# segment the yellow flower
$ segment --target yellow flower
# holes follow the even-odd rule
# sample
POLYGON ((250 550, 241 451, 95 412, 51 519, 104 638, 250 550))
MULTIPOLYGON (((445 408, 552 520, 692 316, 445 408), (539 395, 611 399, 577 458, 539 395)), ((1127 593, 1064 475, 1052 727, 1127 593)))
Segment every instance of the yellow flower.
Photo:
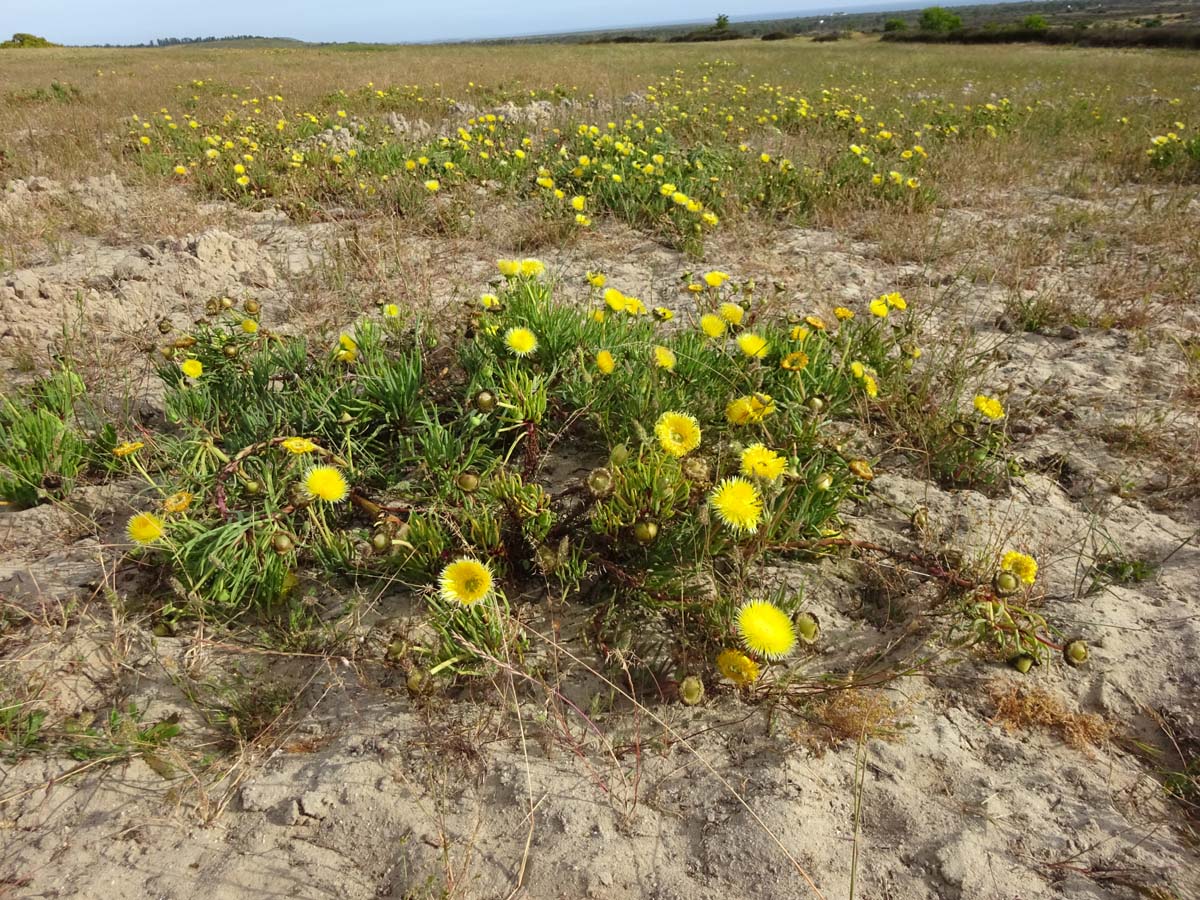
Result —
POLYGON ((727 302, 721 304, 718 311, 720 316, 727 322, 733 325, 740 325, 743 319, 745 311, 743 307, 738 304, 727 302))
POLYGON ((535 352, 538 346, 537 338, 530 329, 522 327, 509 328, 504 337, 504 341, 509 350, 518 357, 525 357, 535 352))
POLYGON ((796 639, 794 627, 789 616, 771 601, 760 600, 743 604, 736 613, 735 626, 744 646, 750 651, 766 659, 778 659, 787 655, 795 647, 796 639))
POLYGON ((653 310, 654 317, 661 321, 670 321, 674 316, 674 312, 666 307, 655 307, 653 310))
POLYGON ((596 356, 596 363, 597 367, 602 374, 607 375, 611 374, 615 369, 615 360, 613 354, 607 350, 600 350, 596 356))
POLYGON ((865 367, 860 361, 855 361, 850 364, 850 369, 853 376, 860 379, 864 377, 865 373, 865 367))
POLYGON ((740 477, 731 477, 723 480, 711 493, 709 499, 710 505, 723 524, 736 533, 756 533, 763 511, 762 499, 756 487, 749 481, 740 477))
POLYGON ((598 289, 604 287, 607 281, 606 276, 601 273, 594 273, 590 271, 586 273, 587 282, 593 287, 598 289))
POLYGON ((257 321, 248 317, 242 321, 240 326, 243 332, 250 335, 255 334, 259 329, 259 325, 257 321))
POLYGON ((640 299, 633 297, 626 297, 624 310, 628 315, 632 316, 645 315, 647 310, 645 306, 640 299))
POLYGON ((878 386, 874 377, 868 374, 863 376, 863 383, 866 394, 871 398, 876 398, 878 395, 878 386))
POLYGON ((820 331, 825 331, 827 327, 825 321, 818 316, 815 315, 805 316, 805 322, 814 329, 820 331))
POLYGON ((399 318, 399 309, 397 304, 390 303, 384 305, 382 311, 384 316, 388 318, 399 318))
POLYGON ((986 418, 992 421, 999 421, 1005 417, 1005 410, 1000 400, 996 398, 985 396, 987 395, 979 394, 974 397, 974 408, 982 415, 986 418))
POLYGON ((882 319, 887 317, 890 308, 886 301, 885 297, 880 297, 871 302, 869 308, 872 315, 882 319))
POLYGON ((198 359, 190 358, 184 361, 180 367, 183 374, 189 378, 193 379, 197 379, 202 376, 204 369, 203 365, 198 359))
POLYGON ((653 351, 655 365, 660 368, 670 371, 674 371, 677 360, 674 352, 665 346, 657 345, 653 351))
POLYGON ((794 326, 790 332, 790 339, 796 341, 800 341, 802 342, 808 338, 811 333, 807 327, 801 326, 794 326))
POLYGON ((890 307, 901 310, 907 310, 907 304, 904 298, 897 292, 893 292, 884 296, 884 298, 890 307))
POLYGON ((582 196, 574 196, 571 201, 571 206, 578 212, 582 212, 586 205, 586 198, 582 196))
POLYGON ((718 316, 713 314, 706 314, 700 318, 700 324, 701 328, 708 337, 715 339, 721 337, 725 332, 727 328, 726 322, 718 316))
POLYGON ((798 371, 804 368, 809 362, 809 357, 802 351, 794 351, 787 354, 781 361, 781 367, 790 371, 798 371))
POLYGON ((236 183, 240 186, 244 187, 249 185, 250 181, 249 176, 242 175, 236 179, 236 183))
POLYGON ((486 309, 496 309, 501 306, 501 302, 496 295, 489 293, 485 293, 480 296, 480 304, 486 309))
POLYGON ((1003 571, 1011 572, 1027 585, 1031 585, 1035 582, 1039 566, 1033 557, 1019 552, 1010 550, 1003 554, 1000 567, 1003 571))
POLYGON ((521 262, 517 260, 505 259, 500 259, 496 261, 499 272, 506 278, 513 277, 520 273, 521 266, 521 262))
POLYGON ((151 513, 144 512, 136 514, 129 519, 126 526, 126 534, 131 541, 141 545, 148 545, 158 540, 164 534, 164 524, 162 519, 151 513))
POLYGON ((782 475, 787 465, 787 460, 779 454, 760 443, 756 443, 745 448, 742 453, 740 472, 747 477, 756 477, 769 481, 773 481, 782 475))
POLYGON ((835 317, 842 321, 854 318, 855 314, 853 311, 845 307, 838 306, 833 310, 835 317))
POLYGON ((232 168, 235 174, 241 175, 245 174, 245 166, 239 163, 232 168))
POLYGON ((618 290, 610 287, 605 289, 602 296, 606 305, 615 312, 620 312, 625 310, 628 302, 624 294, 618 290))
POLYGON ((181 165, 176 165, 174 168, 174 174, 181 176, 186 175, 188 170, 185 166, 181 165))
POLYGON ((525 277, 538 277, 545 273, 545 266, 541 261, 531 258, 527 258, 520 261, 520 274, 525 277))
POLYGON ((304 478, 304 490, 311 499, 316 499, 331 503, 337 503, 343 501, 349 493, 348 485, 341 471, 335 467, 327 465, 321 465, 309 469, 304 478))
POLYGON ((308 439, 300 437, 291 437, 281 441, 281 446, 290 453, 298 455, 305 454, 316 451, 318 447, 315 443, 308 439))
POLYGON ((752 423, 762 422, 765 417, 775 412, 775 405, 773 399, 768 395, 760 393, 737 398, 728 404, 725 411, 727 420, 732 424, 740 426, 752 423))
POLYGON ((430 192, 437 192, 440 188, 440 182, 434 178, 423 182, 425 189, 430 192))
POLYGON ((703 278, 704 282, 711 288, 719 288, 730 278, 729 274, 716 270, 704 273, 703 278))
POLYGON ((440 594, 443 599, 455 602, 465 606, 470 606, 488 597, 493 588, 493 576, 487 564, 470 558, 461 558, 443 568, 440 578, 440 594))
POLYGON ((769 344, 765 339, 758 335, 748 332, 742 334, 737 337, 736 342, 739 348, 747 357, 761 359, 765 357, 769 350, 769 344))
POLYGON ((681 457, 698 447, 701 441, 701 434, 697 420, 692 416, 677 412, 669 411, 661 415, 655 425, 655 433, 663 450, 674 457, 681 457))
POLYGON ((862 459, 853 459, 848 464, 848 468, 851 473, 857 477, 865 481, 873 480, 874 476, 873 470, 867 461, 862 459))
POLYGON ((112 452, 116 457, 124 457, 132 454, 144 447, 144 442, 138 441, 132 442, 125 442, 115 447, 112 452))
POLYGON ((190 492, 184 491, 178 491, 167 497, 163 500, 162 505, 164 512, 171 514, 181 513, 187 510, 190 506, 194 497, 190 492))
POLYGON ((339 361, 347 363, 352 363, 356 360, 358 351, 358 346, 355 340, 348 334, 343 333, 339 335, 339 348, 336 357, 339 361))
POLYGON ((747 687, 758 679, 760 673, 758 664, 744 653, 734 649, 725 649, 717 656, 716 663, 718 670, 723 677, 731 681, 738 687, 747 687))

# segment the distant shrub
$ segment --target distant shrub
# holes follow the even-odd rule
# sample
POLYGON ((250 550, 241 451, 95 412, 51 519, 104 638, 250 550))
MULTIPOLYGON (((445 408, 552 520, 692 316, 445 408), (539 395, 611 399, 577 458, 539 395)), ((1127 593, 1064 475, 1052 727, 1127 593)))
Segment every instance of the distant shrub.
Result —
POLYGON ((1022 23, 1022 27, 1029 30, 1040 31, 1045 31, 1048 27, 1048 23, 1045 17, 1037 14, 1032 14, 1024 18, 1022 23))
POLYGON ((961 17, 940 6, 935 6, 924 9, 920 17, 920 28, 924 31, 936 33, 945 33, 962 28, 962 21, 961 17))
POLYGON ((762 35, 761 40, 766 41, 773 41, 790 39, 795 36, 790 33, 781 31, 773 31, 762 35))
POLYGON ((847 37, 846 33, 838 31, 819 33, 812 38, 813 42, 832 42, 840 40, 847 37))
POLYGON ((12 39, 8 41, 0 42, 0 49, 15 49, 56 47, 61 45, 53 43, 42 37, 26 33, 14 33, 12 39))
POLYGON ((893 18, 886 20, 883 27, 884 33, 889 33, 902 32, 907 30, 907 22, 901 18, 893 18))

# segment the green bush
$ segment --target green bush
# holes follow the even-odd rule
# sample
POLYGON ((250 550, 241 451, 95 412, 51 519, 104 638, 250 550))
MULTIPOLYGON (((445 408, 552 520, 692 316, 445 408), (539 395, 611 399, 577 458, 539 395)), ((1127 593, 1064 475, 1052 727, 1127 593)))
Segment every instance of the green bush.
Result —
POLYGON ((924 31, 942 33, 953 31, 962 27, 962 21, 961 17, 940 6, 925 8, 920 15, 920 28, 924 31))

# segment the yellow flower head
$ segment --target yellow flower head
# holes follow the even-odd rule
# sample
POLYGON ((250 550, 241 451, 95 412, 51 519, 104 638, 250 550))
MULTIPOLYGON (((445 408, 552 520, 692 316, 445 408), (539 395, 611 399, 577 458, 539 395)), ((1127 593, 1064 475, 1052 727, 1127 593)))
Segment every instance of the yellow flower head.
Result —
POLYGON ((571 207, 578 212, 582 212, 586 205, 586 198, 582 196, 574 196, 571 201, 571 207))
POLYGON ((587 282, 593 287, 598 289, 604 287, 607 282, 606 276, 601 273, 595 273, 590 271, 586 273, 587 282))
POLYGON ((878 385, 875 378, 871 375, 865 373, 862 379, 865 392, 871 398, 876 398, 878 395, 878 385))
POLYGON ((1005 416, 1005 410, 1000 400, 983 394, 979 394, 974 397, 974 408, 983 416, 992 421, 997 421, 1002 420, 1005 416))
POLYGON ((716 270, 705 272, 702 277, 705 283, 712 288, 720 288, 730 277, 727 273, 716 270))
POLYGON ((869 308, 872 315, 879 318, 886 318, 890 309, 885 297, 879 297, 871 302, 869 308))
POLYGON ((175 175, 181 176, 186 175, 188 171, 186 167, 182 165, 176 165, 173 170, 175 175))
POLYGON ((842 321, 852 319, 855 315, 853 311, 845 307, 838 306, 833 310, 834 314, 836 318, 842 321))
POLYGON ((398 318, 400 313, 398 305, 393 303, 389 303, 384 305, 382 310, 383 314, 386 318, 398 318))
POLYGON ((522 327, 509 328, 504 337, 504 341, 509 350, 518 357, 525 357, 535 352, 538 346, 537 338, 530 329, 522 327))
POLYGON ((729 302, 720 304, 718 311, 720 316, 727 322, 733 325, 740 325, 744 317, 745 311, 741 305, 729 302))
POLYGON ((727 327, 727 323, 717 315, 711 314, 706 314, 700 318, 700 326, 704 333, 710 338, 715 339, 720 337, 725 334, 727 327))
POLYGON ((164 532, 164 524, 162 519, 151 513, 144 512, 133 515, 128 521, 126 527, 126 534, 131 541, 141 545, 149 545, 161 538, 164 532))
POLYGON ((762 498, 753 483, 741 477, 731 477, 723 480, 710 494, 709 501, 712 508, 722 523, 736 533, 756 533, 763 511, 762 498))
POLYGON ((758 664, 744 653, 735 649, 725 649, 717 656, 716 663, 719 673, 725 678, 731 681, 738 687, 747 687, 752 684, 758 679, 760 672, 758 664))
POLYGON ((600 350, 596 356, 596 363, 597 367, 602 374, 607 375, 611 374, 615 369, 615 359, 612 353, 607 350, 600 350))
POLYGON ((726 408, 726 418, 729 423, 738 426, 761 422, 769 415, 775 413, 775 405, 773 400, 768 394, 757 393, 737 398, 729 403, 726 408))
POLYGON ((850 472, 857 477, 865 481, 871 481, 875 476, 872 468, 866 460, 862 459, 853 459, 847 464, 850 472))
POLYGON ((647 311, 645 305, 639 298, 626 296, 625 302, 624 312, 631 316, 645 315, 647 311))
POLYGON ((657 345, 653 351, 655 365, 660 368, 670 371, 674 371, 677 360, 674 352, 665 346, 657 345))
POLYGON ((485 293, 480 296, 480 302, 484 309, 497 309, 501 306, 501 302, 495 294, 485 293))
POLYGON ((162 503, 163 511, 169 514, 175 514, 185 512, 190 506, 194 497, 189 491, 178 491, 165 498, 162 503))
POLYGON ((144 447, 144 442, 138 441, 125 442, 115 447, 112 452, 116 457, 123 457, 131 455, 144 447))
POLYGON ((769 660, 782 658, 792 650, 796 642, 794 626, 788 615, 776 605, 768 601, 761 600, 743 604, 736 613, 735 627, 746 649, 755 654, 769 660))
POLYGON ((285 439, 281 442, 281 446, 290 453, 298 455, 305 454, 316 451, 318 448, 314 442, 308 439, 300 437, 290 437, 285 439))
POLYGON ((760 478, 767 481, 773 481, 783 474, 787 466, 787 459, 760 443, 756 443, 745 448, 742 453, 740 470, 742 475, 760 478))
POLYGON ((440 578, 440 594, 443 599, 455 602, 465 606, 470 606, 488 597, 493 588, 493 576, 487 564, 470 558, 461 558, 443 568, 440 578))
POLYGON ((809 326, 818 331, 825 331, 827 326, 824 320, 818 316, 815 315, 805 316, 805 321, 809 326))
POLYGON ((907 304, 904 298, 897 292, 893 292, 886 295, 884 298, 890 307, 903 311, 907 309, 907 304))
POLYGON ((677 412, 669 411, 661 415, 655 425, 655 433, 663 450, 675 457, 681 457, 698 447, 701 441, 701 433, 697 420, 692 416, 677 412))
POLYGON ((189 378, 194 379, 198 379, 202 376, 204 369, 203 365, 198 359, 190 358, 184 361, 180 367, 183 374, 189 378))
POLYGON ((653 315, 660 321, 668 321, 674 318, 674 312, 666 307, 655 307, 653 310, 653 315))
POLYGON ((249 335, 255 334, 259 329, 259 325, 257 321, 251 318, 246 318, 241 322, 240 326, 243 332, 249 335))
POLYGON ((758 335, 748 332, 739 335, 735 340, 739 348, 746 357, 760 359, 765 358, 769 351, 769 344, 765 339, 758 335))
POLYGON ((326 465, 312 467, 305 475, 303 483, 305 491, 310 498, 330 503, 337 503, 342 501, 348 496, 349 490, 348 485, 341 471, 335 467, 326 465))
POLYGON ((1002 557, 1000 566, 1001 570, 1010 572, 1015 575, 1026 585, 1031 585, 1035 582, 1038 570, 1037 562, 1032 556, 1011 550, 1005 552, 1002 557))
POLYGON ((785 370, 794 371, 799 371, 809 364, 809 356, 802 351, 794 351, 787 354, 781 361, 781 365, 785 370))
POLYGON ((437 192, 440 188, 440 182, 434 178, 423 182, 425 189, 430 192, 437 192))
POLYGON ((521 269, 521 262, 518 260, 504 259, 498 259, 496 262, 498 270, 504 277, 508 278, 513 277, 519 274, 521 269))
POLYGON ((621 312, 625 310, 627 305, 628 300, 623 293, 615 288, 610 287, 604 290, 602 296, 606 305, 615 312, 621 312))
POLYGON ((544 274, 545 270, 544 264, 539 260, 531 258, 526 258, 520 261, 520 274, 525 277, 536 278, 544 274))

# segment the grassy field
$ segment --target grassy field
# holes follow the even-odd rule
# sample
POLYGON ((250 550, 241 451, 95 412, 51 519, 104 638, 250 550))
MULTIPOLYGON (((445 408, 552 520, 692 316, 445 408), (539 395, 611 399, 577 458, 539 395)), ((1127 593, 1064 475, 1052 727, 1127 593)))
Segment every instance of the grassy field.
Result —
POLYGON ((856 40, 660 45, 55 49, 0 52, 0 676, 0 822, 16 839, 0 861, 0 888, 80 897, 107 878, 129 896, 559 897, 1192 897, 1199 773, 1195 576, 1200 508, 1200 101, 1193 53, 1000 46, 913 46, 856 40))

